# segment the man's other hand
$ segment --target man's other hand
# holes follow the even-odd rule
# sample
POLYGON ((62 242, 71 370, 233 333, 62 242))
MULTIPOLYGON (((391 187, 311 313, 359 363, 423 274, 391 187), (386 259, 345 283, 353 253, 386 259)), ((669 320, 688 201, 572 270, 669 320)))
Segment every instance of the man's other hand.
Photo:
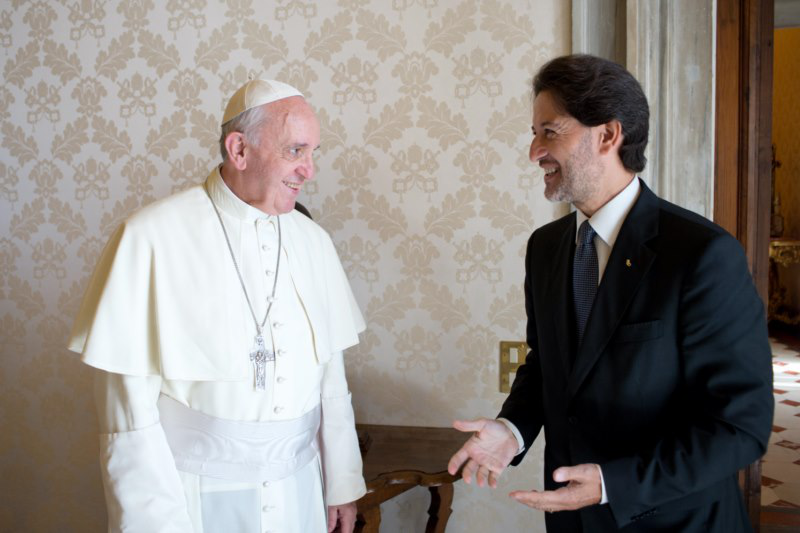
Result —
POLYGON ((328 533, 335 531, 338 533, 352 533, 355 525, 357 512, 357 507, 355 502, 351 502, 343 505, 328 506, 327 510, 328 522, 328 533))
POLYGON ((493 488, 497 488, 497 481, 503 471, 517 453, 519 446, 515 436, 505 424, 499 421, 492 419, 481 418, 476 420, 468 421, 454 421, 453 426, 460 431, 475 432, 461 448, 453 455, 448 464, 448 471, 451 475, 455 475, 463 464, 462 477, 466 483, 470 484, 475 474, 478 486, 482 487, 486 484, 493 488))
POLYGON ((552 478, 557 482, 568 482, 567 486, 559 488, 553 491, 512 491, 509 496, 517 501, 533 508, 548 512, 554 512, 568 510, 576 510, 591 505, 600 503, 602 495, 600 468, 595 464, 583 464, 570 467, 562 467, 555 470, 552 478))

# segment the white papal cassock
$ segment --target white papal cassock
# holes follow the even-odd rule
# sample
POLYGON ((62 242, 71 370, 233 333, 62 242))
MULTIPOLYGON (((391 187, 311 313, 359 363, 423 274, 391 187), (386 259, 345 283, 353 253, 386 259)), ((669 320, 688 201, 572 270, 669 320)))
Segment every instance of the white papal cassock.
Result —
POLYGON ((280 216, 282 243, 276 295, 264 333, 276 361, 267 363, 266 391, 254 390, 254 370, 248 357, 254 346, 255 327, 209 195, 218 206, 258 320, 262 320, 273 285, 278 247, 277 219, 244 203, 227 188, 216 168, 202 186, 197 186, 145 207, 118 228, 103 252, 75 322, 69 346, 87 364, 107 372, 98 372, 95 387, 100 426, 101 463, 111 531, 236 531, 325 532, 325 507, 356 500, 366 493, 351 404, 341 351, 356 344, 364 323, 331 240, 325 231, 297 211, 280 216), (319 448, 287 477, 256 475, 258 465, 234 465, 243 475, 227 476, 214 465, 202 465, 204 453, 238 457, 237 449, 199 442, 184 441, 185 453, 196 455, 193 468, 176 467, 174 434, 164 434, 168 419, 175 419, 186 406, 197 415, 226 424, 285 421, 289 425, 321 408, 321 421, 314 446, 319 448))

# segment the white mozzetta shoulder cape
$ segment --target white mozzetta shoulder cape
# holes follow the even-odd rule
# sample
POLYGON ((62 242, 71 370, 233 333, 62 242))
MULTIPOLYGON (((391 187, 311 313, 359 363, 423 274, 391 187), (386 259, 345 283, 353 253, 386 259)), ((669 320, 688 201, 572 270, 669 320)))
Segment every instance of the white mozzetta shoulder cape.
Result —
MULTIPOLYGON (((247 358, 231 356, 249 353, 253 345, 254 326, 212 204, 204 187, 208 188, 218 204, 227 200, 214 188, 225 187, 216 168, 205 183, 147 206, 124 222, 113 234, 102 254, 89 285, 72 330, 69 349, 82 354, 82 360, 88 365, 111 372, 136 376, 160 375, 169 380, 228 381, 247 379, 251 367, 247 358)), ((318 365, 326 363, 333 353, 358 343, 358 333, 364 330, 365 325, 330 237, 321 227, 300 213, 294 211, 280 216, 283 235, 283 244, 296 290, 309 318, 318 365)), ((240 241, 231 241, 237 259, 243 256, 240 241)), ((231 210, 231 205, 221 205, 221 210, 231 210)), ((248 224, 244 217, 237 223, 248 224)))

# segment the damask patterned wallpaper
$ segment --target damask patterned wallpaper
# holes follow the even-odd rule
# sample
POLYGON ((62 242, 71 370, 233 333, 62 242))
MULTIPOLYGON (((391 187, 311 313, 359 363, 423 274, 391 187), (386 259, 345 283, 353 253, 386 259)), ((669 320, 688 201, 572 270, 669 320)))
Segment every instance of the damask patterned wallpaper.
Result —
MULTIPOLYGON (((63 346, 90 273, 110 231, 126 216, 147 203, 198 182, 218 160, 218 121, 227 96, 250 76, 275 77, 300 87, 318 112, 323 129, 318 178, 306 187, 302 200, 334 239, 369 326, 358 347, 347 354, 348 372, 359 422, 443 426, 456 417, 493 416, 505 396, 498 394, 497 341, 524 338, 523 255, 528 233, 565 211, 543 199, 542 173, 527 161, 530 121, 529 78, 546 59, 569 51, 570 0, 344 0, 323 2, 238 0, 6 0, 0 4, 0 296, 0 424, 0 531, 103 531, 106 524, 98 466, 90 374, 63 346)), ((457 485, 451 532, 543 531, 542 516, 508 500, 510 489, 541 486, 541 453, 533 452, 496 492, 457 485)), ((428 493, 419 491, 384 506, 384 531, 420 531, 428 493)))

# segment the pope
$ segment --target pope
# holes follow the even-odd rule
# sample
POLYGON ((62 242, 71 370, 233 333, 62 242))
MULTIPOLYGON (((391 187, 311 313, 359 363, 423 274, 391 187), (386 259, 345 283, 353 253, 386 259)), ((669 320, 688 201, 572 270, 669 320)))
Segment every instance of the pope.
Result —
POLYGON ((68 346, 95 370, 95 396, 100 429, 100 459, 110 531, 296 532, 353 531, 357 499, 366 492, 342 350, 357 344, 365 325, 329 235, 309 218, 293 208, 305 182, 315 177, 314 154, 320 143, 320 127, 314 112, 299 90, 275 80, 252 80, 237 90, 228 103, 222 119, 220 142, 222 163, 211 171, 204 183, 151 204, 130 217, 113 233, 99 260, 76 319, 68 346))

